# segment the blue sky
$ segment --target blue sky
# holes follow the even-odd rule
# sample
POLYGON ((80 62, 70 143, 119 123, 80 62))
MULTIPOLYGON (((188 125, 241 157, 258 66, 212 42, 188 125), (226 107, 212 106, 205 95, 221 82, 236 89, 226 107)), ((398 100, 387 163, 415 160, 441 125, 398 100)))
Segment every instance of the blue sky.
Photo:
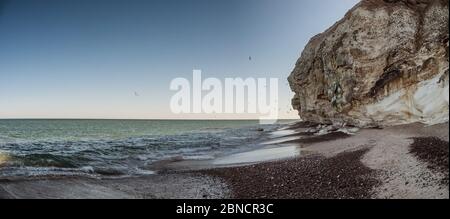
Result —
MULTIPOLYGON (((208 118, 208 115, 181 116, 170 114, 169 101, 174 92, 169 90, 170 81, 177 77, 191 78, 193 69, 202 69, 204 77, 274 77, 279 78, 280 112, 283 118, 296 118, 296 112, 288 113, 292 96, 286 80, 305 45, 312 36, 323 31, 341 18, 358 0, 352 0, 159 0, 155 1, 129 0, 0 0, 0 118, 128 118, 132 119, 173 118, 208 118), (247 60, 252 55, 252 61, 247 60)), ((234 115, 235 118, 251 118, 252 115, 234 115)))

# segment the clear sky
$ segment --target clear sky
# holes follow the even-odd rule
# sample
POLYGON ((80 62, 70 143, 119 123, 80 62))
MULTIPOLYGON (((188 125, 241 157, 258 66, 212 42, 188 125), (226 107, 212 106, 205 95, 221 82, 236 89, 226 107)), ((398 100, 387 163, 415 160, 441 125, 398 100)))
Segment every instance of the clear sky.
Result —
MULTIPOLYGON (((5 0, 0 0, 0 118, 112 118, 145 119, 186 118, 210 118, 210 115, 172 115, 168 104, 174 92, 169 90, 170 81, 177 77, 192 78, 192 69, 202 69, 204 77, 257 77, 279 77, 280 112, 281 118, 297 118, 296 112, 290 110, 291 93, 286 80, 305 45, 312 36, 323 31, 340 19, 358 0, 168 0, 5 0)), ((252 118, 252 115, 226 115, 231 118, 252 118)))

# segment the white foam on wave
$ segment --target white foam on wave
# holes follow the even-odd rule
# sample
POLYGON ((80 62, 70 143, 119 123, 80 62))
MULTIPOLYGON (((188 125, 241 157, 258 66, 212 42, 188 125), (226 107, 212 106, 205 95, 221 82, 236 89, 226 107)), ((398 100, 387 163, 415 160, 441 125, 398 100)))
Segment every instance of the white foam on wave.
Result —
POLYGON ((261 143, 264 145, 279 144, 280 144, 284 143, 288 141, 297 140, 301 138, 302 137, 296 136, 292 136, 290 137, 285 137, 277 138, 276 140, 272 140, 261 143))
POLYGON ((300 155, 301 149, 297 146, 287 146, 283 147, 271 148, 260 149, 252 151, 234 154, 227 156, 219 158, 213 161, 213 165, 229 165, 236 164, 253 163, 267 161, 275 160, 293 157, 300 155))
POLYGON ((288 135, 296 134, 298 132, 294 130, 276 130, 278 131, 274 131, 269 133, 271 136, 272 137, 280 137, 288 135))

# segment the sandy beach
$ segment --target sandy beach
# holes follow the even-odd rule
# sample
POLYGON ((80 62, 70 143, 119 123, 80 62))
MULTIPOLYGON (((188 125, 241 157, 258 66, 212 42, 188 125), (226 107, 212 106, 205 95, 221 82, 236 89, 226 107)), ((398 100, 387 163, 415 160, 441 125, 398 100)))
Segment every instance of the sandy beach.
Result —
MULTIPOLYGON (((205 173, 225 179, 232 188, 233 196, 239 198, 346 198, 391 198, 400 199, 423 198, 448 198, 448 123, 431 126, 425 126, 421 124, 416 124, 392 127, 381 129, 364 129, 351 136, 339 134, 326 135, 321 142, 317 136, 312 143, 302 144, 304 148, 314 154, 305 157, 287 160, 242 167, 209 170, 205 173), (421 148, 414 150, 414 146, 421 148)), ((305 128, 297 128, 302 130, 298 135, 304 135, 305 128)))
MULTIPOLYGON (((162 1, 22 1, 0 0, 0 107, 0 199, 258 199, 243 205, 223 205, 224 209, 211 209, 221 213, 249 213, 247 206, 255 210, 260 199, 449 199, 449 94, 450 71, 449 0, 381 0, 311 1, 213 1, 197 0, 172 2, 162 1)), ((299 205, 293 211, 315 210, 299 205)), ((370 204, 371 212, 386 213, 370 204)), ((434 211, 420 207, 425 213, 434 211)))
POLYGON ((107 179, 75 177, 69 178, 49 178, 3 179, 0 183, 0 198, 136 198, 140 199, 151 198, 180 198, 195 199, 218 198, 296 198, 309 199, 313 198, 326 199, 394 198, 407 199, 412 198, 449 199, 448 178, 449 127, 448 123, 430 126, 415 124, 372 129, 362 129, 350 134, 331 129, 329 133, 318 135, 317 124, 300 122, 269 134, 273 138, 261 148, 217 158, 213 160, 169 160, 156 163, 148 167, 159 174, 142 177, 107 179))

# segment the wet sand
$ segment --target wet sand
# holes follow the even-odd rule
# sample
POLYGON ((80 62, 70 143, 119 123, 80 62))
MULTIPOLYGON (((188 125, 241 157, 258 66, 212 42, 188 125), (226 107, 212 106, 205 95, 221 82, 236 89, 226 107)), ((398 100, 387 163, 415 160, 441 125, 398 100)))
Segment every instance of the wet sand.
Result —
POLYGON ((0 181, 0 198, 3 199, 169 199, 199 199, 228 198, 230 193, 228 186, 219 179, 214 177, 208 177, 203 175, 188 173, 179 174, 175 173, 169 174, 161 174, 142 177, 115 179, 96 179, 80 177, 66 178, 34 179, 24 180, 0 181))
MULTIPOLYGON (((311 137, 303 138, 299 138, 295 140, 292 140, 284 142, 285 143, 295 143, 299 144, 304 143, 315 143, 327 141, 333 141, 333 140, 345 138, 350 137, 350 135, 342 132, 336 131, 337 132, 333 132, 318 136, 310 135, 312 134, 308 135, 311 137)), ((297 135, 300 136, 304 135, 308 136, 305 132, 301 132, 297 135)))
POLYGON ((158 162, 147 168, 159 174, 142 177, 115 179, 66 178, 15 180, 0 180, 0 198, 187 198, 191 199, 202 198, 339 198, 449 198, 448 183, 448 159, 449 123, 425 127, 423 124, 413 124, 377 129, 362 129, 353 134, 340 133, 336 130, 318 136, 319 130, 308 135, 317 124, 307 123, 297 123, 272 134, 271 144, 262 144, 261 148, 221 157, 214 160, 203 160, 199 161, 175 159, 158 162))

